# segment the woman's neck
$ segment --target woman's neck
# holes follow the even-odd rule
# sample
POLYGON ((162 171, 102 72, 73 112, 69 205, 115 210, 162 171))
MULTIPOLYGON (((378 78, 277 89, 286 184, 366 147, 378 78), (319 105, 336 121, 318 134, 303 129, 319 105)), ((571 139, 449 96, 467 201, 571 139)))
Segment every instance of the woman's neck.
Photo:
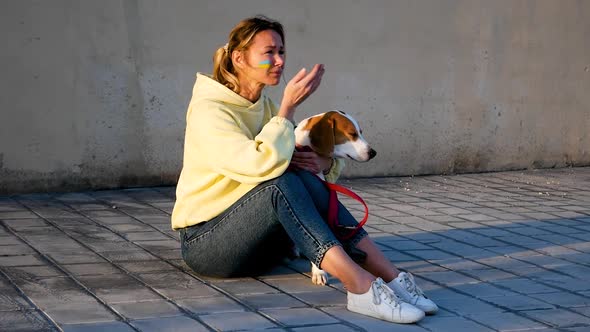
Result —
POLYGON ((249 82, 244 80, 240 80, 239 85, 240 89, 238 94, 241 96, 254 103, 260 98, 263 89, 264 89, 265 85, 261 83, 257 82, 249 82))

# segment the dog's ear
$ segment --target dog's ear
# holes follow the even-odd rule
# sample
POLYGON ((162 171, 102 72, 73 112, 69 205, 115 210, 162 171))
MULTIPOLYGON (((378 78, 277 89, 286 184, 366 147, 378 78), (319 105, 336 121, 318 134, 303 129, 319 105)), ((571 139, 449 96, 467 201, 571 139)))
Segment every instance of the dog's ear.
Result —
POLYGON ((311 145, 314 151, 318 154, 325 157, 332 157, 334 149, 335 144, 334 121, 333 112, 328 112, 323 115, 319 121, 314 124, 309 133, 309 137, 311 145))

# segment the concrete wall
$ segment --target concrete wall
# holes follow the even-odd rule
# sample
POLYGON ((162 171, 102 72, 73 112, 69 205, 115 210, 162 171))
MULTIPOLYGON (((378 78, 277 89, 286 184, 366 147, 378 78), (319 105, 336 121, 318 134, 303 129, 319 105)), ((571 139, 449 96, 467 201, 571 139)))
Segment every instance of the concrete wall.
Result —
MULTIPOLYGON (((166 184, 174 184, 181 168, 185 114, 196 71, 210 72, 212 51, 226 42, 230 28, 242 18, 260 13, 281 20, 286 27, 288 56, 287 78, 302 67, 324 62, 327 70, 321 87, 300 109, 298 118, 336 108, 356 116, 379 155, 367 165, 349 164, 345 176, 372 176, 485 171, 590 164, 590 0, 517 0, 291 1, 287 0, 245 1, 142 0, 62 1, 7 0, 0 2, 0 73, 0 193, 166 184)), ((279 102, 281 87, 269 91, 279 102)))

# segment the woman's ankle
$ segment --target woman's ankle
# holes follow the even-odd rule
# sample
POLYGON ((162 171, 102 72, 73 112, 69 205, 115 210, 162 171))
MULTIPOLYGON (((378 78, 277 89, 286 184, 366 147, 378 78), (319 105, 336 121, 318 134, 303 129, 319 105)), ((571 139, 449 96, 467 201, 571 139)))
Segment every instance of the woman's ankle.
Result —
POLYGON ((359 280, 354 280, 344 285, 348 292, 355 294, 363 294, 369 291, 370 288, 373 281, 377 280, 374 276, 370 275, 371 276, 367 276, 357 279, 359 280))

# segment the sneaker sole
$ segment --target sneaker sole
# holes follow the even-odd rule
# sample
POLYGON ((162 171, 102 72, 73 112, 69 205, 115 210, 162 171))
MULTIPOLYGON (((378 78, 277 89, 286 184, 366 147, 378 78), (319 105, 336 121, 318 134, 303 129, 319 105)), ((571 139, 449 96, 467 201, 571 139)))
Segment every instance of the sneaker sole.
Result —
POLYGON ((438 308, 436 308, 432 310, 425 310, 425 309, 414 304, 415 307, 421 310, 427 315, 433 315, 438 312, 438 308))

